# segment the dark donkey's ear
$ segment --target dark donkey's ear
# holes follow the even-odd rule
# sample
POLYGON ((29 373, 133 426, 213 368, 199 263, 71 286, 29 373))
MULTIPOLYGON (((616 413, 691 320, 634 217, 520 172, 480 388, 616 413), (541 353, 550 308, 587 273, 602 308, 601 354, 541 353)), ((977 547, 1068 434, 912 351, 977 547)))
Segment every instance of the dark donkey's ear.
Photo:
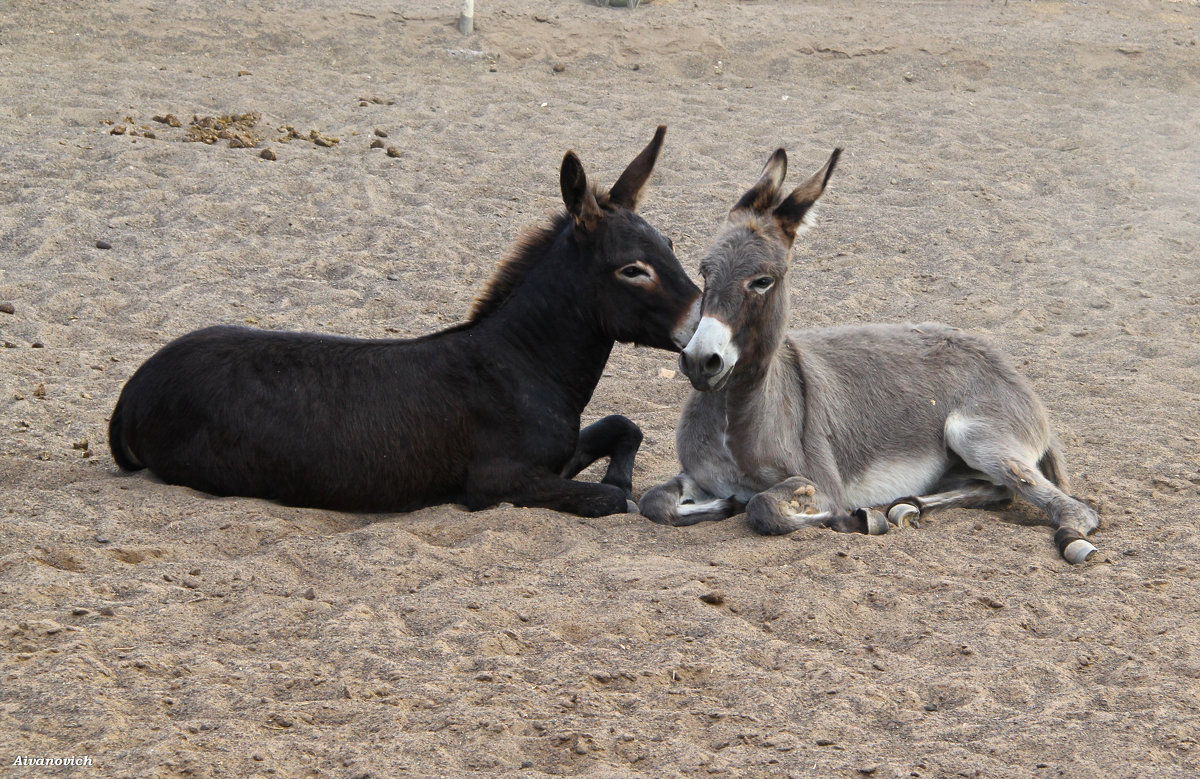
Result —
POLYGON ((659 125, 651 141, 627 167, 609 192, 610 203, 635 210, 642 190, 650 176, 662 147, 667 126, 659 125))
POLYGON ((775 208, 773 213, 789 242, 793 241, 798 233, 812 224, 813 207, 821 196, 843 149, 836 147, 829 159, 821 169, 803 184, 798 187, 775 208))
POLYGON ((562 194, 567 210, 573 218, 576 226, 586 232, 593 231, 602 219, 602 212, 595 197, 588 184, 582 164, 573 151, 568 151, 564 157, 560 172, 560 183, 562 194))

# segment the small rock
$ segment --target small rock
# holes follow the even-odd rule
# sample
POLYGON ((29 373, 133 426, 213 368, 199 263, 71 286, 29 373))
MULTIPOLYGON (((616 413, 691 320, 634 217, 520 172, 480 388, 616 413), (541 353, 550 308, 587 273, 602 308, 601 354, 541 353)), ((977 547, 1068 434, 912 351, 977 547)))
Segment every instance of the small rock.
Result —
POLYGON ((671 369, 663 368, 659 368, 659 377, 665 379, 673 379, 676 375, 676 371, 671 369))
POLYGON ((556 73, 561 73, 565 71, 565 67, 562 63, 557 63, 553 65, 552 71, 556 73))
POLYGON ((113 607, 107 605, 100 608, 98 612, 101 616, 110 617, 115 616, 115 611, 113 607))
POLYGON ((257 146, 257 141, 249 135, 244 133, 229 133, 228 142, 229 148, 253 148, 257 146))
POLYGON ((263 149, 259 156, 266 160, 275 161, 278 159, 276 154, 271 148, 263 149))
POLYGON ((46 395, 46 391, 44 383, 39 383, 35 388, 33 392, 33 396, 39 398, 44 398, 46 395))
POLYGON ((95 243, 95 248, 103 250, 109 250, 113 247, 110 243, 104 240, 97 240, 95 243))
POLYGON ((370 147, 371 149, 385 148, 386 145, 384 141, 378 138, 376 138, 371 142, 370 147))
POLYGON ((340 138, 322 135, 318 130, 311 130, 308 137, 311 142, 318 146, 327 148, 331 147, 340 142, 340 138))
POLYGON ((712 605, 722 605, 725 601, 724 595, 719 591, 713 591, 702 595, 698 598, 703 602, 712 605))
POLYGON ((302 595, 303 598, 310 601, 315 599, 315 592, 314 588, 310 586, 302 595))
POLYGON ((0 303, 0 313, 10 314, 11 315, 15 313, 15 308, 13 304, 9 302, 0 303))
POLYGON ((44 348, 44 344, 39 341, 35 341, 31 344, 31 348, 38 349, 44 348))
POLYGON ((72 616, 85 616, 91 613, 89 609, 81 607, 77 607, 72 610, 72 616))
POLYGON ((250 71, 246 70, 239 70, 237 74, 239 78, 240 77, 253 75, 250 71))
POLYGON ((90 444, 88 438, 85 437, 73 443, 72 446, 74 449, 86 452, 89 448, 90 444))
POLYGON ((380 138, 384 138, 388 137, 388 133, 381 129, 375 129, 374 132, 375 135, 380 138))
POLYGON ((157 115, 151 118, 155 121, 175 128, 182 127, 181 122, 174 114, 168 114, 164 115, 157 115))
POLYGON ((390 157, 395 158, 401 156, 401 152, 397 147, 393 146, 388 146, 386 150, 386 154, 390 157))
POLYGON ((125 134, 127 129, 126 125, 122 124, 118 124, 111 128, 110 134, 115 135, 121 135, 125 134))

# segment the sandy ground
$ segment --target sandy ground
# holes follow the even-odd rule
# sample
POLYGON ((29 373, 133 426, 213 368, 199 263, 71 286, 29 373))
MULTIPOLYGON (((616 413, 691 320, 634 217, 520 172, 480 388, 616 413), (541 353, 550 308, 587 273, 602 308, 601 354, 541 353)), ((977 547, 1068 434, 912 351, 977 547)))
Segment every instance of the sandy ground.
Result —
MULTIPOLYGON (((413 776, 1194 777, 1200 772, 1200 462, 1200 5, 1188 2, 798 3, 646 0, 635 12, 570 1, 479 0, 474 36, 456 33, 457 3, 372 0, 178 3, 15 0, 0 6, 0 302, 0 426, 0 776, 413 776), (1095 559, 1078 568, 1060 560, 1041 517, 1031 509, 946 512, 913 531, 872 538, 811 531, 780 538, 755 537, 741 520, 673 530, 630 515, 585 520, 548 511, 499 508, 470 515, 451 505, 404 515, 349 515, 209 496, 118 472, 107 450, 106 421, 125 378, 169 339, 207 324, 235 322, 363 336, 426 333, 459 321, 515 237, 559 208, 558 161, 574 147, 594 179, 609 185, 661 121, 671 130, 642 213, 669 236, 691 272, 730 205, 777 145, 789 148, 794 181, 821 164, 835 144, 847 149, 791 276, 795 325, 938 319, 986 333, 1016 359, 1052 412, 1075 488, 1102 512, 1095 559), (186 141, 193 118, 245 115, 250 149, 186 141), (90 757, 86 768, 14 767, 22 757, 90 757)), ((647 433, 634 480, 638 493, 676 473, 673 430, 687 387, 667 353, 618 347, 586 418, 625 412, 647 433)))

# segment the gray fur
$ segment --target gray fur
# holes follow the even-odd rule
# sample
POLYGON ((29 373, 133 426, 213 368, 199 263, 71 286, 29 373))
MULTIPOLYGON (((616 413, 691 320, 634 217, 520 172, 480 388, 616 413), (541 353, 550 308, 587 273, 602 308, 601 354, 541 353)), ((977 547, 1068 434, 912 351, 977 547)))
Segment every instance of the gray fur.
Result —
POLYGON ((645 493, 639 508, 655 522, 676 525, 722 519, 745 510, 752 526, 762 533, 784 533, 812 525, 861 530, 852 515, 858 510, 905 500, 928 512, 945 507, 994 505, 1019 494, 1047 512, 1060 550, 1096 529, 1099 520, 1089 507, 1068 495, 1060 455, 1043 406, 1026 380, 984 339, 940 323, 867 325, 784 332, 789 316, 786 277, 793 238, 814 207, 837 160, 837 151, 815 176, 786 196, 780 192, 782 149, 774 154, 758 184, 738 202, 701 266, 706 281, 703 314, 729 327, 730 343, 713 343, 727 329, 714 325, 698 332, 681 356, 681 366, 695 386, 676 430, 682 473, 645 493))

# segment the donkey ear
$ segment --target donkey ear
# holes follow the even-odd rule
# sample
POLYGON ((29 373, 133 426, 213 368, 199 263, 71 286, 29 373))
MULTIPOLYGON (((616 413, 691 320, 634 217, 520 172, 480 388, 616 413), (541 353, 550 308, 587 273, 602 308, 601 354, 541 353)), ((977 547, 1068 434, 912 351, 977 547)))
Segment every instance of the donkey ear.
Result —
POLYGON ((731 210, 749 209, 756 212, 765 213, 774 205, 786 174, 787 166, 787 157, 784 148, 779 148, 773 154, 766 164, 758 181, 751 189, 747 191, 731 210))
POLYGON ((821 169, 802 185, 798 187, 775 208, 773 213, 789 242, 794 241, 795 237, 813 224, 814 207, 822 194, 842 151, 842 148, 835 148, 829 159, 821 169))
POLYGON ((591 231, 598 225, 602 217, 602 213, 597 201, 588 184, 582 164, 573 151, 568 151, 564 157, 560 172, 560 183, 562 194, 567 210, 573 218, 577 227, 585 231, 591 231))
POLYGON ((662 146, 666 130, 666 125, 659 125, 651 141, 627 167, 609 192, 609 198, 612 203, 635 211, 642 190, 654 167, 662 146))

